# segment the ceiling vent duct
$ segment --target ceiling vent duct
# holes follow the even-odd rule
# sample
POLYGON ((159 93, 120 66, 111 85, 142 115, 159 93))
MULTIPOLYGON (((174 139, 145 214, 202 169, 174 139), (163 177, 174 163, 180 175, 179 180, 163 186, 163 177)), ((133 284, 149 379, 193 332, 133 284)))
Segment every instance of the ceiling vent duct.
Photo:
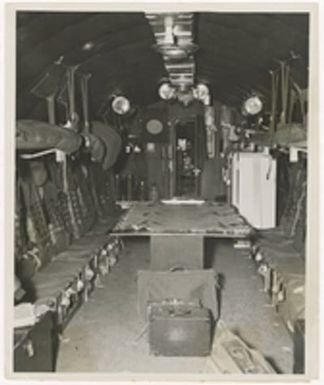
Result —
POLYGON ((162 55, 165 67, 168 74, 168 84, 160 86, 159 93, 162 98, 167 100, 174 98, 178 94, 181 100, 184 100, 188 105, 188 101, 194 99, 192 87, 195 85, 195 68, 194 55, 198 47, 193 41, 193 13, 147 13, 146 17, 149 22, 155 37, 156 44, 152 47, 162 55))

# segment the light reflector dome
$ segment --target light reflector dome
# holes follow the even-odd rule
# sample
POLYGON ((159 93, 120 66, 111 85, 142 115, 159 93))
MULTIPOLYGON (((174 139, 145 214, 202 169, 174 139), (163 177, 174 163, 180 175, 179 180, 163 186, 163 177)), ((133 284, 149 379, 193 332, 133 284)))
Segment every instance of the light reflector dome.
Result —
POLYGON ((165 82, 167 83, 162 83, 160 87, 159 88, 159 96, 164 100, 169 100, 175 97, 176 91, 170 84, 171 83, 165 82))
POLYGON ((112 107, 114 111, 115 112, 120 115, 123 115, 127 113, 130 109, 130 103, 128 99, 126 97, 122 96, 119 96, 115 97, 112 103, 112 107))
POLYGON ((247 113, 251 115, 255 115, 259 113, 262 109, 263 108, 263 104, 261 100, 258 96, 255 95, 248 98, 244 103, 244 108, 247 113))
POLYGON ((209 89, 206 84, 200 83, 198 83, 194 91, 195 95, 196 98, 202 101, 204 101, 209 95, 209 89))

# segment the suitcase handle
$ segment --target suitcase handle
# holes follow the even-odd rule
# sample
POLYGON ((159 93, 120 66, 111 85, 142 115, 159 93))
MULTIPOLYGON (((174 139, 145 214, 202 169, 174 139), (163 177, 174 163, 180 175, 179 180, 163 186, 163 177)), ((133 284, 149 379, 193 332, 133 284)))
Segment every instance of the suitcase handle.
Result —
POLYGON ((186 269, 182 266, 175 266, 171 268, 170 267, 169 272, 183 271, 186 269))
POLYGON ((177 309, 173 308, 175 309, 169 309, 169 315, 172 317, 186 315, 188 315, 192 313, 192 310, 190 309, 183 309, 175 308, 177 309))

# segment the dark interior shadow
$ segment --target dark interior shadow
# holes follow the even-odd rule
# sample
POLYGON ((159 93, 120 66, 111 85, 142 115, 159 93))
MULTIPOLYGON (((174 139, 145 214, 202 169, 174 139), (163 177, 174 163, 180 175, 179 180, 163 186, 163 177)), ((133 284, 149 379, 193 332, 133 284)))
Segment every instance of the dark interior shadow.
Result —
POLYGON ((58 326, 57 317, 53 315, 53 327, 51 332, 52 346, 53 367, 53 369, 54 373, 56 370, 57 362, 58 358, 58 354, 60 345, 60 341, 59 336, 62 331, 58 326))
POLYGON ((215 240, 211 238, 206 238, 204 242, 204 254, 203 252, 204 258, 204 268, 208 269, 209 268, 213 268, 215 263, 215 250, 216 246, 215 244, 215 240))
POLYGON ((216 292, 217 306, 217 310, 218 316, 217 320, 221 318, 222 304, 222 292, 225 286, 225 275, 222 273, 218 273, 216 277, 217 282, 216 283, 216 292))
POLYGON ((22 297, 22 302, 28 302, 33 303, 36 301, 37 297, 36 289, 34 283, 31 278, 24 278, 22 279, 21 280, 22 288, 25 292, 25 294, 23 298, 22 297))

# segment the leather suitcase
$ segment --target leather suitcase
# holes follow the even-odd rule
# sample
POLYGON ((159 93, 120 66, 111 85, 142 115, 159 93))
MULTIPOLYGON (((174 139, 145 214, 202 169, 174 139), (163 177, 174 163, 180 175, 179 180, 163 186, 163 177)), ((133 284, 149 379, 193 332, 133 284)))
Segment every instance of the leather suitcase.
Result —
POLYGON ((150 354, 158 356, 207 356, 210 354, 212 337, 212 318, 211 313, 208 309, 184 304, 185 305, 156 305, 151 308, 149 319, 149 338, 150 354))

